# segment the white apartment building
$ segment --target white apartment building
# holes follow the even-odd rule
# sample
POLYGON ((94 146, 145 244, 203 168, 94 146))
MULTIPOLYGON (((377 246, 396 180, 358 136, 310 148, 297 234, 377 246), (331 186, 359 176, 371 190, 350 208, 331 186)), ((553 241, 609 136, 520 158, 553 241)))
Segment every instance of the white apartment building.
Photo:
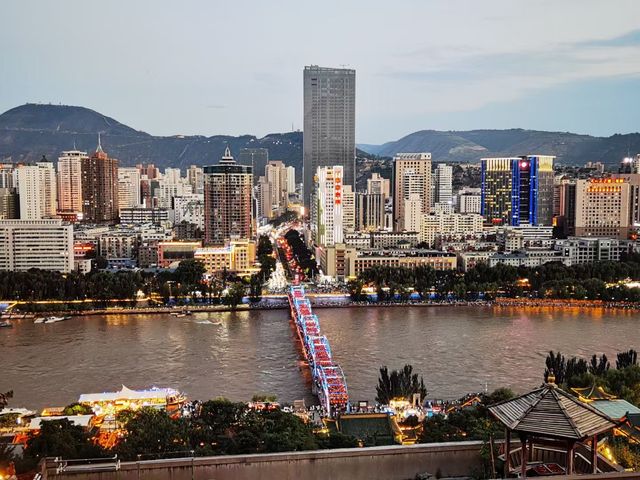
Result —
POLYGON ((433 246, 438 236, 457 236, 478 235, 483 232, 483 216, 476 214, 439 213, 436 213, 422 216, 419 232, 419 240, 433 246))
POLYGON ((35 165, 21 165, 15 171, 15 176, 17 188, 19 196, 20 212, 20 218, 26 220, 35 220, 45 218, 51 218, 56 215, 57 201, 57 197, 56 176, 53 163, 49 162, 39 162, 35 165))
POLYGON ((204 195, 200 194, 193 194, 189 195, 174 197, 174 224, 181 224, 183 221, 197 225, 202 231, 204 228, 204 195))
POLYGON ((287 193, 290 194, 295 194, 296 192, 295 169, 295 167, 291 166, 287 166, 286 169, 287 189, 287 193))
POLYGON ((453 188, 452 189, 453 175, 453 170, 452 166, 444 164, 440 164, 436 167, 434 176, 435 194, 435 202, 452 204, 453 188))
POLYGON ((118 167, 118 183, 119 209, 134 208, 141 206, 141 191, 140 187, 141 181, 141 177, 140 170, 135 167, 118 167))
POLYGON ((343 167, 339 165, 330 167, 318 167, 315 179, 315 197, 312 202, 312 231, 316 244, 324 246, 332 246, 338 243, 343 243, 343 167))
POLYGON ((404 221, 403 219, 404 230, 409 231, 419 231, 420 227, 421 219, 423 212, 423 201, 419 193, 411 193, 408 199, 404 199, 404 221))
POLYGON ((11 271, 24 271, 34 268, 70 273, 74 267, 73 236, 73 225, 64 224, 58 219, 37 220, 0 220, 0 270, 11 271))

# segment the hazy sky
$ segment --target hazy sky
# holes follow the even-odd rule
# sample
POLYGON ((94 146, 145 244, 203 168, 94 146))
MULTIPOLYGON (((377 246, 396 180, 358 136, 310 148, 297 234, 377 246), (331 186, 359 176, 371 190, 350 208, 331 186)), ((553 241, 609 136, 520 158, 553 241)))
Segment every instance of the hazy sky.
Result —
POLYGON ((151 134, 257 134, 286 131, 302 127, 302 71, 304 65, 347 66, 357 69, 357 142, 381 143, 421 129, 455 129, 519 127, 605 135, 640 131, 640 0, 427 0, 405 1, 293 0, 159 1, 20 0, 3 2, 0 12, 0 111, 28 102, 48 102, 86 106, 151 134))

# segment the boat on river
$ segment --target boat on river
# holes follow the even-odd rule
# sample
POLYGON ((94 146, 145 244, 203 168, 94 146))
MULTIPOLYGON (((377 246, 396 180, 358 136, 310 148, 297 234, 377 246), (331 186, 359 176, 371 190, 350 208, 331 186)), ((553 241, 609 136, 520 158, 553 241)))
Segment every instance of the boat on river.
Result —
POLYGON ((40 317, 35 319, 34 322, 35 324, 50 323, 55 323, 67 320, 71 318, 70 316, 59 317, 57 316, 51 316, 47 317, 40 317))

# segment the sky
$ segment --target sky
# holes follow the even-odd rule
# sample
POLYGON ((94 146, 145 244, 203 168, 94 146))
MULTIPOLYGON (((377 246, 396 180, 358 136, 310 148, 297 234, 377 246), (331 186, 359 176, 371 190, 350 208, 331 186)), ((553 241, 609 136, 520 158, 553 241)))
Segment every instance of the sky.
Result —
POLYGON ((640 131, 640 0, 384 0, 326 0, 313 2, 301 0, 208 1, 116 0, 97 2, 83 0, 23 0, 4 3, 0 17, 0 112, 28 102, 79 105, 94 109, 132 127, 156 135, 195 134, 262 135, 302 128, 302 74, 305 64, 356 68, 356 142, 379 144, 422 129, 449 130, 519 128, 575 132, 603 136, 640 131))

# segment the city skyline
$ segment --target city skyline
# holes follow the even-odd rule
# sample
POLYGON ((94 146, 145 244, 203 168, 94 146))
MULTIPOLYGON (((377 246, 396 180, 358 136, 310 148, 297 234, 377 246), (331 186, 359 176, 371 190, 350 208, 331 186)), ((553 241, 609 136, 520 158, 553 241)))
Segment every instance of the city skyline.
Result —
POLYGON ((311 27, 301 20, 308 13, 304 7, 288 3, 269 25, 260 22, 270 7, 256 4, 250 15, 240 6, 190 3, 182 10, 192 22, 174 22, 173 11, 163 4, 140 3, 128 6, 124 17, 117 2, 102 6, 98 12, 81 2, 63 10, 43 2, 10 5, 7 10, 11 20, 0 36, 9 47, 4 58, 6 88, 0 94, 0 111, 28 102, 46 102, 88 106, 155 135, 190 134, 263 134, 302 127, 302 103, 300 99, 299 69, 308 64, 354 68, 359 76, 356 141, 360 143, 383 143, 420 129, 525 128, 605 135, 637 131, 631 105, 640 97, 640 34, 635 22, 640 6, 633 2, 618 2, 614 7, 596 2, 538 2, 522 10, 502 1, 476 3, 460 1, 454 8, 443 2, 411 5, 411 16, 404 6, 379 5, 366 9, 355 3, 334 16, 331 9, 313 13, 319 17, 311 27), (84 36, 83 42, 68 41, 60 24, 82 26, 97 17, 107 24, 119 24, 118 36, 84 36), (394 35, 348 33, 355 21, 364 33, 394 30, 394 35), (321 42, 322 27, 329 27, 335 35, 321 42), (243 38, 236 34, 238 24, 253 33, 243 38), (216 26, 212 34, 199 23, 213 20, 216 26), (546 35, 524 35, 519 32, 544 30, 546 35), (26 37, 18 32, 38 30, 39 34, 26 37), (156 31, 171 32, 160 40, 156 31), (138 48, 123 54, 133 42, 138 48))

